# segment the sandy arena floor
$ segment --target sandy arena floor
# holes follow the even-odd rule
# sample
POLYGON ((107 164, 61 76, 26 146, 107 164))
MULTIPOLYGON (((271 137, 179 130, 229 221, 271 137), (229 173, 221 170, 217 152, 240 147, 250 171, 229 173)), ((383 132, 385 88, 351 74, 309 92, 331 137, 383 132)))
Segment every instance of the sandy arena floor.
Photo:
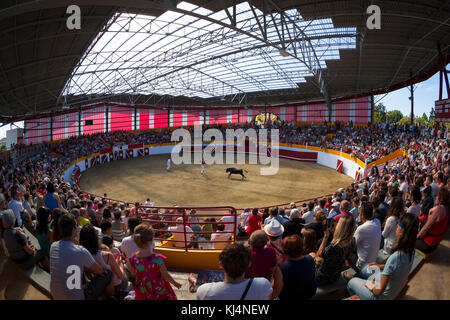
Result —
POLYGON ((250 165, 247 158, 246 164, 222 165, 216 165, 206 166, 206 174, 202 176, 200 172, 200 165, 173 165, 170 172, 166 172, 166 163, 169 155, 155 155, 153 156, 111 162, 88 170, 83 173, 80 182, 81 190, 102 196, 105 192, 109 198, 118 199, 130 202, 145 202, 147 196, 158 205, 210 206, 231 205, 237 208, 258 206, 259 207, 322 196, 335 192, 338 188, 350 185, 353 179, 332 169, 313 163, 301 162, 290 160, 280 159, 280 167, 277 175, 267 176, 260 175, 261 164, 250 165), (247 179, 241 180, 240 176, 234 175, 229 179, 225 170, 229 166, 248 170, 247 179))

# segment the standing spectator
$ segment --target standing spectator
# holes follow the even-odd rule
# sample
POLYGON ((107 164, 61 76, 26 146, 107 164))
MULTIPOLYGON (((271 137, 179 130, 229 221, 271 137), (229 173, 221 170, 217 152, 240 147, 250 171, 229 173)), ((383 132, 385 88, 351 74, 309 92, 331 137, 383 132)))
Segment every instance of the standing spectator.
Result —
POLYGON ((176 300, 177 298, 170 283, 179 289, 182 285, 173 279, 167 270, 165 263, 166 257, 162 255, 153 252, 153 231, 149 225, 145 224, 141 224, 135 228, 134 240, 139 249, 136 253, 133 254, 129 260, 131 267, 130 272, 136 277, 135 288, 136 300, 176 300))
POLYGON ((246 230, 246 234, 250 237, 252 233, 257 230, 261 230, 261 221, 262 221, 261 217, 258 212, 258 209, 253 207, 252 214, 248 219, 248 222, 246 230))
POLYGON ((195 239, 195 235, 193 234, 193 230, 188 226, 183 224, 183 217, 178 217, 176 220, 176 226, 168 228, 168 232, 172 232, 172 237, 171 242, 173 247, 185 247, 185 239, 188 247, 190 247, 194 245, 198 245, 193 243, 190 241, 195 239), (184 232, 186 233, 186 237, 185 238, 184 232))
POLYGON ((249 217, 252 215, 250 208, 246 208, 242 214, 241 215, 241 226, 245 229, 247 229, 248 225, 248 221, 249 217))
POLYGON ((251 259, 250 264, 248 268, 245 273, 245 277, 248 278, 263 277, 270 281, 272 280, 272 275, 276 266, 276 253, 274 249, 269 247, 265 247, 268 241, 267 236, 264 231, 260 230, 253 232, 249 239, 249 242, 251 250, 251 259))
POLYGON ((292 235, 283 239, 282 244, 282 249, 288 260, 279 264, 282 275, 282 290, 279 296, 280 300, 288 300, 295 299, 296 301, 303 300, 307 300, 313 297, 316 292, 317 286, 315 275, 315 263, 313 258, 309 254, 303 255, 304 249, 303 251, 302 239, 296 235, 292 235))
POLYGON ((362 223, 356 230, 354 235, 356 243, 358 259, 355 266, 358 272, 362 272, 364 268, 368 266, 368 264, 376 261, 381 240, 381 226, 379 220, 373 218, 373 208, 370 202, 362 202, 361 205, 359 218, 362 223))
POLYGON ((269 242, 266 246, 271 247, 276 250, 277 258, 277 264, 278 264, 286 260, 286 258, 281 248, 281 241, 282 241, 281 237, 284 231, 284 227, 276 220, 275 219, 268 224, 264 226, 264 230, 266 234, 269 238, 269 242))
POLYGON ((358 277, 354 277, 348 282, 347 289, 351 295, 357 294, 361 300, 391 300, 395 299, 407 283, 409 274, 414 260, 415 250, 415 246, 419 223, 417 217, 413 215, 403 215, 399 220, 396 231, 398 240, 393 248, 393 252, 389 257, 385 265, 373 263, 370 264, 383 270, 381 274, 381 278, 379 284, 373 280, 369 282, 368 279, 371 273, 366 273, 358 277))
POLYGON ((228 244, 219 256, 219 261, 225 272, 225 277, 223 282, 206 283, 200 286, 197 290, 197 300, 268 300, 271 296, 273 290, 270 283, 267 279, 262 277, 258 278, 245 279, 245 273, 251 261, 251 250, 242 244, 228 244))
POLYGON ((112 275, 111 271, 103 269, 94 259, 87 249, 74 243, 74 240, 77 236, 76 222, 74 218, 71 214, 66 214, 61 217, 58 222, 58 226, 61 230, 62 240, 56 242, 51 245, 50 252, 50 273, 51 279, 50 284, 50 288, 53 299, 58 300, 94 300, 98 299, 112 279, 112 275), (83 286, 78 286, 68 287, 68 282, 82 284, 84 276, 92 276, 90 281, 83 289, 83 286))

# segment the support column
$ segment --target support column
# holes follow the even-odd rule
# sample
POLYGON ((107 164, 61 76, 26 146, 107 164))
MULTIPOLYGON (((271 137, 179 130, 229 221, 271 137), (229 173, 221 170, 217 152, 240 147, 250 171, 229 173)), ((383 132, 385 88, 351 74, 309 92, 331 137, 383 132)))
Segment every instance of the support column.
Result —
MULTIPOLYGON (((411 82, 410 88, 411 97, 410 95, 411 104, 411 112, 410 117, 411 117, 410 121, 410 125, 412 126, 414 122, 414 97, 413 84, 411 82)), ((412 74, 410 74, 411 79, 412 78, 412 74)))
POLYGON ((82 122, 81 112, 82 114, 81 108, 79 108, 78 115, 78 136, 81 136, 82 135, 81 124, 82 126, 81 120, 82 122))
POLYGON ((49 141, 53 141, 53 113, 50 114, 49 123, 49 131, 50 137, 49 141))

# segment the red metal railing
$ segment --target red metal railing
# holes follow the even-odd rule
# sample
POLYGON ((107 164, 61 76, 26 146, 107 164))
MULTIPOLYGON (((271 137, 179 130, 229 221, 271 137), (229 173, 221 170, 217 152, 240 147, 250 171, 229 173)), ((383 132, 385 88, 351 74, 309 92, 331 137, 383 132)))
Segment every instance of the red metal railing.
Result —
MULTIPOLYGON (((228 206, 206 207, 180 207, 158 206, 138 206, 136 212, 136 214, 142 217, 143 222, 149 223, 152 227, 155 233, 154 240, 165 241, 175 243, 185 242, 183 247, 177 247, 183 249, 187 252, 191 246, 197 247, 201 243, 215 243, 233 243, 236 239, 238 226, 237 221, 237 213, 234 207, 228 206), (220 231, 186 231, 186 227, 190 224, 207 224, 216 225, 220 224, 229 225, 233 225, 233 231, 228 230, 220 231), (215 234, 228 234, 232 233, 233 237, 229 240, 197 240, 198 236, 208 234, 215 234), (206 221, 190 222, 189 217, 205 218, 220 217, 222 218, 226 216, 233 216, 233 221, 206 221), (169 226, 176 226, 180 224, 175 221, 182 216, 182 231, 174 230, 169 230, 169 226), (183 233, 184 242, 180 239, 169 239, 166 237, 169 233, 173 235, 183 233), (198 212, 209 212, 206 214, 187 214, 186 211, 195 209, 198 212), (157 209, 159 213, 147 212, 148 210, 152 211, 157 209), (165 213, 161 212, 161 209, 170 211, 165 213), (196 236, 196 239, 192 240, 192 236, 196 236), (220 211, 222 213, 210 213, 220 211)), ((213 250, 216 248, 202 248, 202 250, 213 250)))

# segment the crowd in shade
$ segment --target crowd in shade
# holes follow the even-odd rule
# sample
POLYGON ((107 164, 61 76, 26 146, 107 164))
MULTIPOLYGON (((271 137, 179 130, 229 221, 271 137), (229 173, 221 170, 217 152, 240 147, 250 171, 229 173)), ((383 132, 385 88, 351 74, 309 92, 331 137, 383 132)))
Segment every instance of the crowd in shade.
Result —
MULTIPOLYGON (((217 221, 198 218, 195 211, 189 213, 187 219, 162 220, 159 226, 173 236, 174 246, 184 246, 184 239, 177 245, 178 229, 186 229, 191 238, 190 247, 198 247, 197 240, 213 241, 212 246, 221 251, 219 259, 224 272, 224 280, 195 286, 195 277, 190 275, 191 292, 196 292, 197 299, 250 299, 293 299, 308 300, 315 295, 318 287, 334 283, 342 276, 342 271, 353 270, 343 273, 349 294, 364 299, 394 299, 406 285, 416 250, 430 254, 439 246, 447 229, 449 213, 450 161, 450 131, 442 128, 415 127, 383 124, 364 129, 338 125, 303 127, 288 123, 273 125, 280 130, 281 141, 344 150, 370 162, 401 147, 407 155, 391 162, 372 167, 357 181, 338 190, 331 196, 300 204, 292 203, 287 207, 249 208, 240 213, 231 212, 217 221), (379 284, 368 280, 373 266, 382 270, 379 284), (324 138, 329 134, 336 134, 330 139, 324 138), (235 232, 240 238, 233 239, 235 232)), ((162 233, 143 220, 138 208, 140 204, 120 203, 86 194, 75 184, 63 180, 61 173, 73 160, 119 143, 129 144, 140 143, 148 144, 170 142, 170 131, 137 133, 112 132, 74 138, 50 145, 42 145, 38 152, 16 164, 2 162, 0 180, 0 227, 1 249, 12 261, 25 270, 37 265, 50 273, 50 288, 53 299, 178 299, 174 289, 182 286, 169 273, 165 263, 166 257, 155 252, 156 240, 162 233), (68 268, 78 269, 81 286, 73 288, 67 286, 68 268), (40 249, 36 248, 29 242, 25 229, 37 238, 40 249)), ((171 214, 169 209, 162 212, 155 208, 148 211, 155 215, 171 214)), ((148 198, 145 206, 154 206, 148 198)), ((243 129, 255 126, 247 123, 243 129)))

